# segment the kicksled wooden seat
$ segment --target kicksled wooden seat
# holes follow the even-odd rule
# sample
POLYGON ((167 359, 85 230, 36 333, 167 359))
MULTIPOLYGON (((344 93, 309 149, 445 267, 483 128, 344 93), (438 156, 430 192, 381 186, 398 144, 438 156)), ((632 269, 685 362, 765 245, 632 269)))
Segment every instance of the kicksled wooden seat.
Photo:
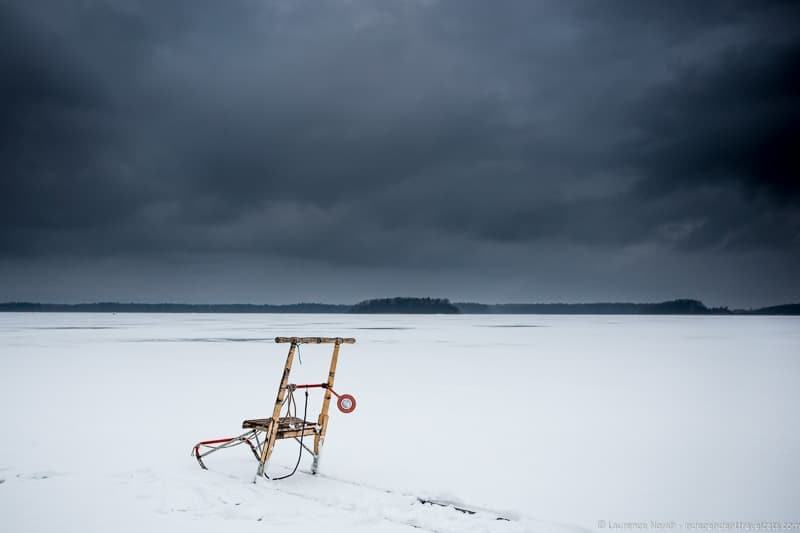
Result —
POLYGON ((329 422, 329 409, 332 396, 336 396, 338 409, 347 414, 355 410, 356 405, 355 398, 348 394, 337 394, 333 389, 338 358, 341 344, 355 344, 355 338, 329 337, 275 337, 275 343, 290 343, 289 349, 273 410, 270 418, 244 420, 241 427, 249 431, 235 437, 201 441, 194 446, 192 452, 198 462, 203 469, 207 468, 203 460, 207 456, 217 451, 245 444, 250 448, 258 463, 255 480, 263 476, 272 480, 283 479, 296 473, 304 449, 313 456, 311 471, 317 473, 319 466, 319 461, 329 422), (323 383, 299 385, 289 383, 289 378, 294 358, 300 344, 333 344, 333 348, 327 381, 323 383), (266 468, 276 442, 285 439, 294 439, 299 443, 300 447, 297 463, 292 471, 287 475, 271 478, 266 473, 266 468), (325 390, 320 412, 315 422, 307 420, 308 396, 308 389, 319 388, 325 390), (304 389, 305 401, 302 419, 298 415, 298 406, 293 394, 299 389, 304 389), (309 448, 304 442, 304 437, 313 437, 313 449, 309 448), (285 406, 286 416, 280 416, 285 406))

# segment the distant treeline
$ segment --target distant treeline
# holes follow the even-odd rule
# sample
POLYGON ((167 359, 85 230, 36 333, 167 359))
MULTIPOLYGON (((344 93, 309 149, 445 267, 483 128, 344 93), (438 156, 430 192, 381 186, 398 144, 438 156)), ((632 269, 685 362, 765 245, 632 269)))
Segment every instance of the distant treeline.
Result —
POLYGON ((747 310, 739 309, 731 310, 726 307, 708 308, 701 301, 690 299, 680 299, 657 303, 592 303, 570 304, 566 303, 518 304, 451 303, 447 298, 416 298, 398 297, 362 301, 354 305, 310 303, 303 303, 283 305, 247 304, 113 303, 54 304, 19 302, 0 303, 0 312, 87 312, 152 313, 318 313, 431 314, 580 314, 669 315, 800 315, 800 304, 788 304, 747 310))
POLYGON ((726 308, 708 308, 701 301, 690 299, 679 299, 658 303, 584 303, 578 304, 558 303, 536 304, 495 304, 491 305, 475 303, 460 303, 456 304, 463 313, 514 314, 728 314, 732 313, 726 308))
POLYGON ((0 311, 35 312, 119 312, 142 313, 341 313, 348 312, 352 305, 309 303, 303 303, 283 305, 255 304, 190 304, 168 303, 116 303, 112 302, 69 304, 52 304, 17 302, 10 303, 0 303, 0 311))
POLYGON ((679 315, 800 315, 800 304, 789 304, 753 309, 736 309, 732 310, 726 307, 717 307, 709 308, 700 301, 691 299, 678 299, 657 303, 581 303, 577 304, 561 303, 531 304, 492 304, 470 303, 455 303, 462 313, 479 314, 619 314, 628 315, 635 314, 658 315, 670 314, 679 315))
POLYGON ((350 312, 355 313, 391 313, 414 314, 457 314, 461 312, 459 308, 452 304, 448 299, 430 298, 422 298, 394 297, 396 298, 373 299, 360 302, 351 307, 350 312))
POLYGON ((786 304, 782 305, 772 306, 744 311, 738 310, 733 313, 742 314, 767 315, 800 315, 800 304, 786 304))

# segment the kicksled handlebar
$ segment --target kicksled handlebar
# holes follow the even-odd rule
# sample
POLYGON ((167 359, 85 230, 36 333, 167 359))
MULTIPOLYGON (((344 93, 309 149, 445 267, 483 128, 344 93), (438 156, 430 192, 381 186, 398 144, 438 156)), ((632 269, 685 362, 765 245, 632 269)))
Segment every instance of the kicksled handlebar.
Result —
POLYGON ((333 338, 327 337, 276 337, 275 340, 276 343, 309 344, 325 344, 329 343, 336 344, 355 344, 355 338, 345 338, 337 337, 333 338))

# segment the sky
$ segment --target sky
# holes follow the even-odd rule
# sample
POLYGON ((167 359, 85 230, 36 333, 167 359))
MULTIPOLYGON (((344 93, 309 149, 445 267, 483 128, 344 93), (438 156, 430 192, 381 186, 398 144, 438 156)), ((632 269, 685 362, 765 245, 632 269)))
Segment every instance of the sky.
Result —
POLYGON ((800 3, 793 1, 443 1, 93 0, 0 1, 0 301, 85 302, 95 301, 288 303, 302 301, 350 303, 366 298, 404 295, 446 297, 456 301, 511 302, 656 301, 689 296, 713 305, 748 307, 800 301, 800 3))

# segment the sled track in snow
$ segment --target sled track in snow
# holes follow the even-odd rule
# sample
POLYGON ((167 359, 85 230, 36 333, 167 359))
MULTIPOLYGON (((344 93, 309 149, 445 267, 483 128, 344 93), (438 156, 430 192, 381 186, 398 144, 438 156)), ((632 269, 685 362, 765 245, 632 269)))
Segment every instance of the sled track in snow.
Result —
MULTIPOLYGON (((273 486, 269 486, 270 490, 271 490, 317 503, 318 504, 350 512, 356 512, 356 509, 346 505, 338 505, 325 500, 324 498, 313 497, 299 492, 287 490, 283 488, 273 486)), ((444 531, 429 528, 407 521, 395 519, 385 516, 381 516, 381 519, 391 523, 431 532, 432 533, 444 533, 444 531)))
POLYGON ((323 474, 312 474, 311 472, 301 471, 301 473, 308 476, 319 477, 329 480, 371 490, 404 497, 413 498, 419 503, 454 509, 456 511, 470 515, 492 515, 494 520, 510 522, 513 519, 496 510, 480 507, 471 506, 462 502, 446 500, 437 498, 417 495, 410 493, 379 487, 367 484, 323 474))
POLYGON ((468 506, 460 502, 453 502, 369 485, 345 479, 298 470, 303 482, 258 483, 274 491, 307 500, 325 506, 381 519, 391 523, 433 533, 458 533, 472 531, 522 532, 528 530, 523 524, 501 513, 488 509, 468 506))

